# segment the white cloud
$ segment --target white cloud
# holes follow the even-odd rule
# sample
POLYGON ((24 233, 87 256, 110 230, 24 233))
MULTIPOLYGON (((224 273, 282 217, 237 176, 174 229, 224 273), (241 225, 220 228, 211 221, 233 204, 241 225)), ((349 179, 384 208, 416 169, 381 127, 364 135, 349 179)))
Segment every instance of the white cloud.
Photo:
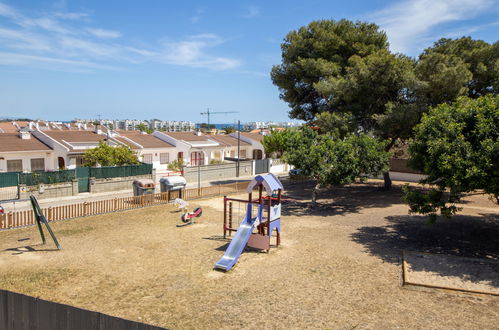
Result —
POLYGON ((242 16, 245 18, 252 18, 256 17, 260 15, 260 8, 257 6, 248 6, 246 9, 246 13, 242 16))
POLYGON ((387 33, 392 51, 410 54, 416 51, 419 51, 426 46, 429 39, 435 41, 446 33, 439 34, 434 30, 438 27, 440 27, 445 23, 469 20, 489 9, 493 6, 495 0, 404 0, 375 13, 367 16, 367 18, 377 23, 387 33))
POLYGON ((199 9, 196 9, 196 14, 190 18, 190 22, 193 24, 195 24, 199 22, 200 20, 202 15, 204 14, 205 10, 201 8, 197 8, 199 9))
POLYGON ((87 31, 91 34, 99 38, 110 38, 112 39, 119 38, 123 35, 120 32, 116 31, 103 29, 97 28, 88 28, 87 31))
POLYGON ((121 32, 87 25, 87 14, 81 13, 56 12, 39 17, 32 17, 21 14, 18 10, 0 1, 0 14, 13 24, 7 26, 0 22, 0 51, 2 55, 0 65, 22 65, 48 68, 53 65, 56 70, 60 70, 64 65, 68 66, 69 71, 73 71, 75 66, 79 72, 82 68, 89 70, 112 68, 118 63, 138 63, 146 61, 175 65, 220 70, 236 68, 240 63, 238 59, 208 54, 208 50, 225 43, 219 36, 212 34, 203 34, 187 37, 180 41, 168 42, 163 42, 147 47, 138 47, 123 40, 121 32), (121 42, 115 42, 119 37, 121 42))
POLYGON ((88 13, 80 12, 57 12, 52 15, 55 17, 57 17, 62 19, 71 20, 79 20, 87 18, 89 15, 88 13))
POLYGON ((211 56, 206 54, 206 49, 216 46, 224 42, 222 39, 216 35, 212 34, 202 34, 189 37, 185 40, 176 42, 163 42, 163 51, 159 57, 159 58, 166 63, 185 66, 208 68, 218 70, 232 69, 240 65, 240 61, 232 58, 211 56))
POLYGON ((16 53, 4 52, 0 52, 0 65, 16 65, 40 68, 41 66, 45 66, 46 68, 60 70, 68 71, 87 72, 92 71, 88 69, 91 69, 119 70, 119 68, 107 65, 100 64, 89 61, 71 60, 62 58, 28 55, 16 53))

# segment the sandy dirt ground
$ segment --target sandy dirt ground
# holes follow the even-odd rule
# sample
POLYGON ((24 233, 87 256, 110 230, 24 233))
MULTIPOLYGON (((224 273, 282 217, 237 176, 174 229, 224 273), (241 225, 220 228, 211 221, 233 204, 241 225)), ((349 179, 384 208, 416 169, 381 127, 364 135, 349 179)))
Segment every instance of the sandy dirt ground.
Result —
MULTIPOLYGON (((485 197, 471 196, 465 200, 463 212, 451 220, 440 220, 431 226, 424 217, 408 215, 408 207, 401 202, 399 185, 389 192, 379 190, 377 183, 336 188, 321 194, 318 207, 312 207, 309 200, 311 187, 304 183, 292 184, 286 183, 287 195, 297 200, 284 203, 282 222, 282 246, 267 253, 247 250, 228 274, 212 270, 214 264, 222 255, 228 244, 222 236, 222 198, 192 201, 190 206, 203 206, 203 215, 196 224, 180 228, 180 215, 173 206, 161 206, 53 223, 53 228, 63 248, 61 252, 53 249, 53 244, 41 245, 36 227, 0 232, 0 287, 5 289, 100 312, 174 329, 213 328, 287 329, 292 328, 374 329, 387 328, 491 329, 499 328, 499 299, 493 296, 408 289, 401 286, 401 251, 406 250, 499 260, 499 209, 485 197)), ((492 285, 499 287, 499 278, 488 279, 492 285)))
POLYGON ((403 256, 405 263, 406 282, 414 284, 434 286, 459 290, 488 293, 497 295, 499 300, 499 287, 494 279, 499 279, 499 261, 480 258, 471 258, 451 256, 439 254, 431 254, 416 252, 409 252, 405 251, 403 256))

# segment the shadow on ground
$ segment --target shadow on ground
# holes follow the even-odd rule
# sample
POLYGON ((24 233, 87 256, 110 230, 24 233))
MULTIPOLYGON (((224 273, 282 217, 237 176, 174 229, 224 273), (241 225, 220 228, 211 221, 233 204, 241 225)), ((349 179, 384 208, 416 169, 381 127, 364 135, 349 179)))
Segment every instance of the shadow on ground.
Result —
MULTIPOLYGON (((434 224, 429 224, 425 216, 390 216, 386 217, 389 223, 385 226, 366 226, 359 228, 357 232, 351 235, 354 241, 364 246, 367 252, 384 260, 391 263, 399 263, 402 250, 432 253, 465 257, 483 258, 499 262, 499 216, 495 214, 480 214, 479 216, 457 215, 450 220, 440 219, 434 224)), ((499 280, 497 273, 491 278, 474 278, 474 273, 463 268, 460 273, 462 277, 472 281, 481 280, 490 281, 492 286, 499 287, 499 280)), ((443 267, 436 264, 425 269, 413 269, 417 270, 424 270, 439 273, 443 276, 456 276, 455 270, 451 273, 445 271, 443 267)))
POLYGON ((348 185, 328 188, 320 191, 318 196, 317 205, 313 205, 311 201, 313 182, 307 181, 302 181, 294 182, 290 179, 285 185, 285 191, 283 213, 284 216, 300 216, 305 215, 322 216, 327 217, 333 215, 349 213, 356 213, 365 208, 380 208, 389 207, 396 204, 402 204, 402 192, 400 186, 394 186, 390 191, 382 190, 379 183, 359 183, 348 185))
POLYGON ((12 252, 12 255, 16 255, 33 252, 41 252, 46 251, 44 252, 51 251, 59 251, 59 249, 55 248, 47 248, 46 249, 47 245, 41 244, 34 244, 36 245, 24 246, 23 246, 8 248, 2 251, 8 252, 12 252))

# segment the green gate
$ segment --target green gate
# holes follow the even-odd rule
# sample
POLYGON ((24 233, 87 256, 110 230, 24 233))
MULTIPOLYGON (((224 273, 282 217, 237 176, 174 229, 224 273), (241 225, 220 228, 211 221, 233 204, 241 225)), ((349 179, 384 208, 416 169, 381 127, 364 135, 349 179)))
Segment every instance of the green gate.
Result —
POLYGON ((17 172, 2 172, 4 173, 0 173, 0 188, 7 187, 17 186, 19 182, 18 183, 19 177, 19 173, 17 172))
POLYGON ((85 192, 89 192, 89 176, 90 168, 88 167, 79 167, 81 168, 76 168, 76 174, 78 181, 78 192, 80 193, 85 192))

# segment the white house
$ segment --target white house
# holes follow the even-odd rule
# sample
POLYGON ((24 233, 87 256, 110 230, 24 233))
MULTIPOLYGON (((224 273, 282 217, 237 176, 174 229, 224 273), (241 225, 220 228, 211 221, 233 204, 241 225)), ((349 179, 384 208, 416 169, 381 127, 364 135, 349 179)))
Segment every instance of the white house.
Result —
POLYGON ((20 172, 47 171, 56 170, 54 151, 48 146, 25 130, 22 130, 17 133, 0 133, 0 172, 20 172))
MULTIPOLYGON (((251 145, 248 147, 248 158, 257 159, 261 159, 265 158, 264 148, 261 142, 263 141, 264 135, 258 133, 254 133, 240 132, 240 139, 251 145)), ((238 132, 230 133, 230 136, 237 138, 238 136, 238 132)))
POLYGON ((154 169, 156 170, 156 177, 160 177, 166 174, 168 165, 169 163, 177 158, 177 151, 173 144, 167 142, 158 138, 158 137, 136 131, 119 131, 114 138, 119 141, 127 145, 136 152, 140 160, 145 163, 152 164, 154 169))
MULTIPOLYGON (((223 156, 221 160, 223 160, 226 158, 238 158, 238 138, 230 135, 223 135, 219 134, 217 135, 207 135, 208 139, 212 140, 220 144, 223 148, 223 156)), ((251 144, 247 142, 241 138, 239 141, 239 158, 241 159, 252 158, 252 151, 251 144)))
POLYGON ((213 160, 223 161, 223 153, 224 145, 217 142, 200 133, 194 132, 161 132, 157 131, 152 134, 158 138, 173 145, 177 151, 177 159, 181 160, 186 166, 190 166, 207 165, 213 160))
POLYGON ((78 130, 38 130, 31 132, 34 136, 52 149, 54 153, 54 162, 53 167, 59 169, 71 169, 83 166, 83 156, 86 150, 97 147, 100 141, 103 141, 112 146, 122 145, 122 143, 113 138, 108 134, 104 134, 98 128, 96 131, 78 130))

